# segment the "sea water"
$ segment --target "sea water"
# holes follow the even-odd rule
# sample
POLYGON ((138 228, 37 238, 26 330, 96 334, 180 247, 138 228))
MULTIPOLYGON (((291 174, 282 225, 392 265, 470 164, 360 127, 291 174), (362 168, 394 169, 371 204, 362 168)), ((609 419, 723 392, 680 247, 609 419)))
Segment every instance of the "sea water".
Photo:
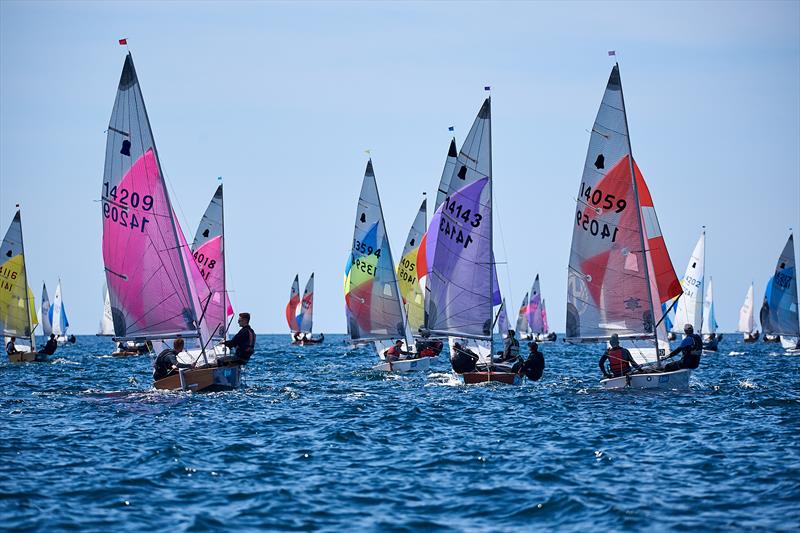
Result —
POLYGON ((76 345, 60 348, 51 364, 0 364, 0 529, 111 531, 172 530, 441 530, 445 531, 598 530, 798 529, 800 520, 800 355, 787 355, 778 344, 743 344, 739 335, 726 335, 717 353, 706 353, 688 391, 602 391, 598 384, 600 347, 542 343, 547 365, 542 381, 516 386, 465 386, 450 372, 445 353, 434 361, 429 373, 397 375, 374 372, 375 355, 367 348, 350 349, 342 336, 326 335, 325 345, 290 347, 288 335, 261 335, 239 391, 205 394, 153 391, 149 356, 114 358, 107 355, 114 348, 110 340, 82 335, 76 345))

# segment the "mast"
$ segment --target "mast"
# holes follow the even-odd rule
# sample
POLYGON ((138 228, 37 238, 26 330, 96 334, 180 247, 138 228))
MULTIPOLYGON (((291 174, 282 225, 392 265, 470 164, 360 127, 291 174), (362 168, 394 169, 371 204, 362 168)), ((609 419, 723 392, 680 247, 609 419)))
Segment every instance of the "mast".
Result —
MULTIPOLYGON (((648 291, 651 309, 651 314, 653 322, 653 331, 656 354, 657 367, 661 368, 661 358, 658 343, 658 334, 655 319, 654 301, 650 277, 650 270, 647 259, 647 252, 644 237, 644 229, 642 225, 641 208, 637 182, 635 172, 634 163, 630 138, 630 129, 629 129, 623 89, 620 74, 619 78, 620 86, 620 95, 622 103, 622 110, 626 128, 630 171, 633 184, 633 190, 636 203, 636 212, 638 223, 641 247, 644 261, 645 271, 645 278, 648 291)), ((615 65, 619 72, 619 64, 615 61, 615 65)))
MULTIPOLYGON (((170 222, 176 242, 180 246, 180 242, 172 210, 172 206, 166 184, 165 178, 152 129, 146 107, 142 92, 141 102, 152 144, 161 179, 161 183, 167 204, 170 208, 169 218, 170 222)), ((197 332, 200 346, 204 359, 205 357, 205 345, 203 341, 199 320, 196 315, 195 302, 191 300, 195 298, 193 287, 188 275, 184 254, 180 252, 179 256, 186 286, 189 291, 190 304, 195 320, 195 328, 197 332)), ((140 94, 141 92, 141 84, 135 69, 135 65, 132 58, 132 53, 129 51, 128 53, 136 82, 139 86, 140 94)))
POLYGON ((22 231, 21 212, 21 207, 18 211, 20 218, 20 242, 23 261, 23 268, 24 282, 23 289, 25 296, 25 301, 26 319, 28 322, 28 330, 30 331, 30 335, 29 339, 32 353, 36 351, 35 336, 33 326, 31 322, 30 305, 28 290, 27 266, 25 258, 24 243, 24 232, 22 231))
MULTIPOLYGON (((491 108, 491 92, 488 98, 489 106, 489 118, 488 123, 489 131, 488 135, 489 145, 489 178, 488 182, 489 190, 489 200, 490 204, 489 215, 490 228, 489 237, 491 254, 490 255, 490 270, 495 270, 495 257, 493 251, 493 235, 494 231, 493 216, 493 182, 492 155, 492 131, 491 108)), ((495 276, 490 271, 489 282, 490 319, 492 319, 492 329, 490 329, 489 340, 490 355, 492 350, 492 344, 494 321, 492 310, 493 308, 492 304, 494 289, 493 285, 495 276)))
POLYGON ((229 304, 226 282, 227 272, 227 268, 225 256, 225 235, 224 198, 223 183, 221 182, 219 186, 221 194, 220 201, 222 214, 221 218, 222 232, 222 252, 223 280, 223 323, 226 325, 222 335, 223 340, 227 340, 227 336, 230 325, 231 322, 227 319, 227 311, 229 304))

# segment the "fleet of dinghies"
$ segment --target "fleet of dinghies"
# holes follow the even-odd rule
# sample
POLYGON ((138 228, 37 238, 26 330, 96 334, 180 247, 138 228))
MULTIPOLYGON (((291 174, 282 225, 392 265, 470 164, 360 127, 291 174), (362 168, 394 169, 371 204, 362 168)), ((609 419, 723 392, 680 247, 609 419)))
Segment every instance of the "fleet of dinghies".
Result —
MULTIPOLYGON (((349 341, 355 346, 371 345, 377 359, 371 368, 388 372, 425 371, 448 342, 452 369, 467 384, 519 384, 525 376, 539 379, 520 355, 518 340, 544 342, 557 340, 549 328, 539 274, 521 302, 512 339, 505 297, 501 296, 493 245, 493 198, 491 96, 483 102, 459 151, 451 138, 429 222, 427 198, 423 198, 396 264, 393 259, 372 159, 367 160, 356 211, 352 244, 344 274, 345 315, 349 341), (504 341, 504 352, 493 354, 494 329, 504 341)), ((155 389, 227 390, 240 386, 243 362, 229 359, 224 344, 234 316, 226 285, 223 184, 218 184, 189 247, 170 199, 131 52, 125 58, 108 130, 101 193, 105 279, 103 313, 97 335, 113 337, 119 355, 155 354, 180 337, 188 346, 177 354, 178 371, 154 382, 155 389)), ((706 231, 703 227, 682 279, 678 280, 659 225, 652 196, 632 152, 619 65, 614 64, 593 126, 577 197, 567 281, 566 342, 607 344, 609 350, 619 349, 617 341, 630 353, 637 369, 600 380, 604 389, 686 389, 692 368, 665 366, 670 340, 688 324, 703 337, 703 349, 716 351, 722 335, 717 332, 712 279, 705 276, 706 231)), ((51 304, 45 283, 38 315, 27 275, 20 213, 18 209, 0 246, 0 323, 11 362, 47 361, 48 355, 37 352, 35 332, 39 323, 46 338, 54 334, 60 344, 68 341, 68 323, 60 279, 51 304)), ((786 350, 799 350, 800 327, 793 237, 791 233, 766 288, 760 319, 764 341, 781 342, 786 350)), ((293 345, 322 344, 325 335, 313 335, 314 272, 300 295, 299 274, 294 277, 285 313, 293 345)), ((738 328, 745 342, 756 342, 760 334, 754 315, 754 288, 751 282, 740 310, 738 328)))

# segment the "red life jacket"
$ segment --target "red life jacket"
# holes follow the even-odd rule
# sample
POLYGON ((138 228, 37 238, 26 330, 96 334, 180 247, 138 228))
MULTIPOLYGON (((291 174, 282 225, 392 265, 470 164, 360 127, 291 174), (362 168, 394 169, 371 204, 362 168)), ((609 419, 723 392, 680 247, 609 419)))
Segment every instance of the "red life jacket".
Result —
POLYGON ((399 355, 397 347, 393 345, 385 352, 385 355, 390 355, 394 356, 395 355, 399 355))
POLYGON ((629 362, 624 357, 624 353, 622 347, 613 347, 608 349, 608 356, 611 369, 615 375, 621 375, 628 371, 630 367, 629 362))

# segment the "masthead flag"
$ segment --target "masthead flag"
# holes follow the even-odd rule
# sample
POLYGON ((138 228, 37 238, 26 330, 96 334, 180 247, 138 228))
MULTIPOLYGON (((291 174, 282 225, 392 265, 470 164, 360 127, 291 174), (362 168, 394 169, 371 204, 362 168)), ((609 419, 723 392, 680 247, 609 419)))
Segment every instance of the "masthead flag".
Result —
POLYGON ((491 87, 489 86, 485 86, 484 89, 486 91, 490 91, 491 89, 491 87))
POLYGON ((119 39, 119 45, 127 45, 127 39, 125 38, 121 39, 119 39))
POLYGON ((451 126, 449 128, 448 126, 448 131, 450 132, 454 132, 454 128, 455 127, 451 126))
POLYGON ((608 51, 608 56, 615 56, 616 54, 616 52, 612 50, 613 51, 608 51))

